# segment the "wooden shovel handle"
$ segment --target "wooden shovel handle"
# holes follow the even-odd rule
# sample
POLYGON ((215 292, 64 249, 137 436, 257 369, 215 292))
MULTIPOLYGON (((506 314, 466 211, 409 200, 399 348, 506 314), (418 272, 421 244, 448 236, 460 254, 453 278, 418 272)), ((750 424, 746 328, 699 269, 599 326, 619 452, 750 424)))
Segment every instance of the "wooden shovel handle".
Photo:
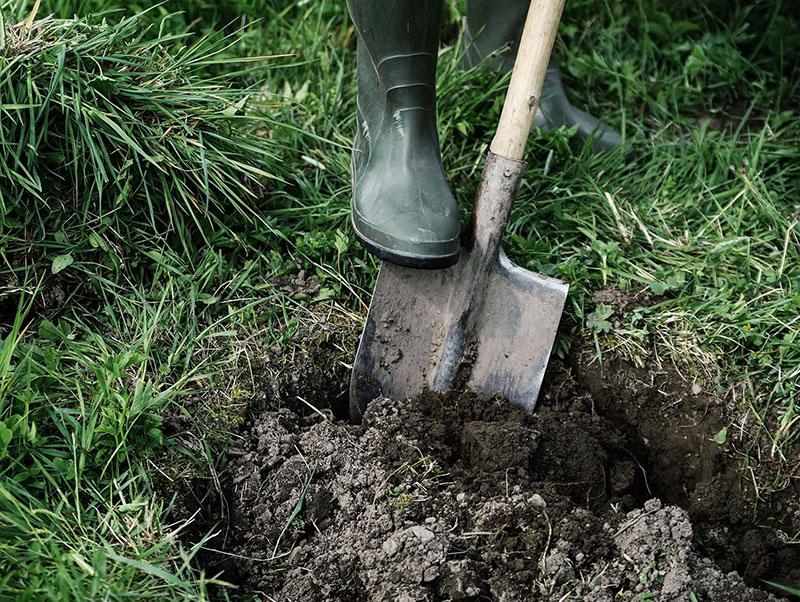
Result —
POLYGON ((522 160, 529 133, 539 102, 550 56, 565 0, 531 0, 511 78, 498 127, 490 148, 494 154, 513 160, 522 160))

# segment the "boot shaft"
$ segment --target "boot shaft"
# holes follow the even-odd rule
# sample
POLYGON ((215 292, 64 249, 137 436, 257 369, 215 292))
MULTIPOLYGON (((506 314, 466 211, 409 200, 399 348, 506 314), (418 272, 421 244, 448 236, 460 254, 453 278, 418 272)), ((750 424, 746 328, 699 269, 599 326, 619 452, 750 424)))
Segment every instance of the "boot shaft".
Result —
POLYGON ((442 0, 348 0, 348 5, 358 36, 358 122, 353 155, 353 204, 351 217, 356 235, 368 249, 382 258, 411 267, 432 268, 452 265, 458 258, 460 229, 457 206, 448 186, 441 163, 436 122, 436 69, 443 4, 442 0))
MULTIPOLYGON (((439 32, 443 13, 443 3, 439 0, 393 0, 377 2, 370 0, 349 0, 348 4, 358 35, 358 136, 368 139, 393 127, 402 135, 413 129, 429 129, 428 133, 417 132, 426 139, 431 133, 436 137, 436 71, 439 32)), ((357 140, 357 148, 363 146, 363 140, 357 140)))

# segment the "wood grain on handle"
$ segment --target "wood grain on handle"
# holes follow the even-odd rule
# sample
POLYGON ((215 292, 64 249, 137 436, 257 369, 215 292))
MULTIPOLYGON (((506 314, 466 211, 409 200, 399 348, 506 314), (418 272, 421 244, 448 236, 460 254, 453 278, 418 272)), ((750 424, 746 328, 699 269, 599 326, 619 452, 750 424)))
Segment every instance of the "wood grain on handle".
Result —
POLYGON ((493 153, 509 159, 522 160, 529 133, 538 105, 550 56, 565 0, 531 0, 511 78, 497 130, 490 148, 493 153))

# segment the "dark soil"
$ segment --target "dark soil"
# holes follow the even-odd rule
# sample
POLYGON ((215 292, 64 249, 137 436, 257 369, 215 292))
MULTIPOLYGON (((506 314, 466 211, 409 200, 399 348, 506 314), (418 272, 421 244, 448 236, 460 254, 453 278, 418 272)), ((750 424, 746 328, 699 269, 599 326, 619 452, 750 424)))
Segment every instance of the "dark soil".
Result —
POLYGON ((591 364, 588 353, 579 349, 567 364, 553 364, 536 414, 526 414, 500 400, 479 401, 466 393, 447 397, 428 395, 414 401, 375 400, 359 425, 324 418, 307 405, 340 413, 348 369, 337 364, 332 340, 313 346, 325 361, 303 353, 293 373, 282 359, 281 379, 266 382, 226 458, 204 496, 197 496, 199 479, 187 479, 176 512, 197 518, 185 537, 193 543, 213 528, 217 533, 200 558, 207 572, 239 586, 241 593, 261 593, 275 600, 628 600, 773 600, 773 596, 759 589, 763 579, 800 586, 800 550, 782 541, 780 528, 800 526, 795 493, 756 509, 727 447, 711 441, 723 424, 717 402, 672 372, 651 366, 638 370, 618 362, 591 364))

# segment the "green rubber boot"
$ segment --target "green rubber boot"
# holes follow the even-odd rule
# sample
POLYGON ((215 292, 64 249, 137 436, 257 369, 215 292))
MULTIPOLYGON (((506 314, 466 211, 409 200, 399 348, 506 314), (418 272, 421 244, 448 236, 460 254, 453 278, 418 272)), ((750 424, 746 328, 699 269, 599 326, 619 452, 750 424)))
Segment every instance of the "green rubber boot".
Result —
POLYGON ((458 260, 460 226, 457 206, 443 173, 436 123, 435 82, 438 44, 443 8, 442 0, 348 0, 349 11, 358 35, 357 67, 358 73, 358 124, 352 162, 353 197, 351 219, 357 237, 370 251, 381 258, 404 266, 420 268, 438 268, 450 266, 458 260))
MULTIPOLYGON (((494 52, 498 55, 491 62, 493 67, 504 71, 512 69, 529 4, 529 0, 469 0, 467 7, 467 29, 465 39, 467 46, 464 61, 466 68, 477 64, 494 52)), ((578 125, 576 136, 581 143, 591 139, 595 153, 609 150, 621 144, 621 135, 591 115, 574 107, 565 94, 557 61, 552 57, 546 74, 540 104, 533 125, 545 131, 563 126, 572 127, 578 125)))

